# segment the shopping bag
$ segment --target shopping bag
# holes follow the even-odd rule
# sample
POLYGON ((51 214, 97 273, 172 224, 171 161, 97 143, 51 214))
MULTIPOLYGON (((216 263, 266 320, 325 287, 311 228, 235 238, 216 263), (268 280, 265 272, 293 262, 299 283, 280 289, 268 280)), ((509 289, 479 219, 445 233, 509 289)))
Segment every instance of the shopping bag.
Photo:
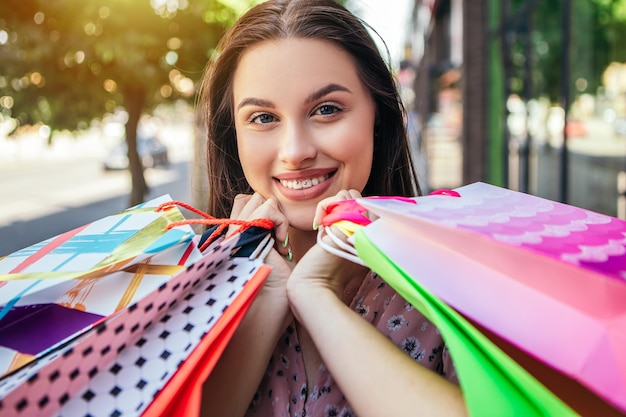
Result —
MULTIPOLYGON (((505 353, 463 316, 442 301, 395 263, 368 238, 365 232, 382 227, 381 233, 395 235, 397 244, 406 245, 401 235, 402 229, 389 231, 380 219, 373 222, 362 204, 362 199, 332 203, 327 208, 328 213, 323 219, 318 234, 318 244, 328 251, 344 258, 368 267, 375 272, 424 315, 438 328, 452 355, 469 414, 475 416, 569 416, 577 414, 521 366, 505 353), (348 237, 347 241, 335 234, 335 230, 348 237), (327 243, 326 236, 333 241, 334 245, 327 243)), ((416 200, 399 197, 369 197, 369 200, 394 200, 416 205, 416 200)), ((418 255, 421 248, 410 246, 418 255)), ((403 225, 391 225, 398 228, 403 225)))
MULTIPOLYGON (((236 256, 249 254, 242 247, 241 233, 235 233, 227 239, 221 236, 204 246, 200 258, 137 302, 99 322, 94 328, 0 381, 0 414, 8 413, 13 416, 80 416, 139 415, 148 407, 158 411, 156 415, 167 415, 166 409, 172 407, 178 398, 196 398, 199 408, 199 389, 257 292, 261 287, 270 269, 262 261, 274 242, 267 230, 256 228, 256 239, 247 245, 253 250, 245 259, 236 256), (160 398, 157 404, 151 405, 156 397, 160 398)), ((193 243, 197 246, 199 236, 195 236, 193 243)))
POLYGON ((356 242, 370 241, 396 267, 405 273, 405 282, 422 286, 474 323, 522 352, 579 383, 623 414, 626 409, 626 223, 618 219, 571 206, 481 183, 477 183, 455 189, 459 196, 437 195, 415 198, 417 204, 408 204, 392 200, 360 199, 358 203, 380 218, 355 233, 356 242))
POLYGON ((221 270, 230 270, 228 282, 233 283, 232 276, 237 276, 244 287, 237 288, 238 292, 229 293, 232 303, 223 311, 222 315, 208 331, 200 338, 187 359, 180 365, 167 383, 142 414, 142 417, 156 417, 199 416, 202 394, 202 386, 208 377, 241 321, 260 290, 271 270, 269 266, 260 264, 266 253, 258 256, 245 257, 235 256, 229 259, 230 265, 225 265, 221 270))
POLYGON ((529 373, 494 344, 461 315, 427 290, 393 262, 368 239, 365 234, 358 231, 355 234, 355 244, 360 257, 365 260, 367 265, 390 285, 405 299, 429 319, 439 330, 451 353, 464 396, 469 415, 484 417, 518 416, 522 417, 539 416, 576 416, 575 412, 529 373))
POLYGON ((18 251, 0 259, 0 376, 6 375, 35 360, 71 338, 87 331, 104 318, 131 305, 170 279, 173 275, 198 259, 200 254, 192 240, 195 234, 189 224, 169 229, 168 224, 185 219, 180 210, 156 211, 157 206, 172 199, 168 196, 163 196, 119 213, 104 218, 18 251))

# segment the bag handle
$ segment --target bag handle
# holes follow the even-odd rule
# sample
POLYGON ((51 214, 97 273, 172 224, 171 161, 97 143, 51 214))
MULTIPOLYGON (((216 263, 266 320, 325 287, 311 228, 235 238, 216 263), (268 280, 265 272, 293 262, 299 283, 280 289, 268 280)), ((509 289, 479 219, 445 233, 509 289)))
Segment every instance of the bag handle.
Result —
POLYGON ((177 206, 184 208, 202 217, 203 218, 187 219, 172 222, 166 226, 167 230, 178 226, 196 224, 207 226, 218 226, 205 241, 199 249, 203 251, 230 226, 239 226, 238 232, 242 232, 252 227, 257 227, 268 230, 273 229, 275 225, 273 221, 266 219, 240 220, 234 219, 216 218, 188 204, 178 201, 170 201, 161 204, 154 209, 158 212, 171 209, 177 206))

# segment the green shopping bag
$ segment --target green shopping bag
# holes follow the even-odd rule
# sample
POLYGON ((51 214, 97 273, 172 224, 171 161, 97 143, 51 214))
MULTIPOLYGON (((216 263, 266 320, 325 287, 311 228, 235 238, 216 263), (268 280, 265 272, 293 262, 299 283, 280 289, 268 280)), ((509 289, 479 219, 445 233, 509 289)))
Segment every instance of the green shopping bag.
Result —
POLYGON ((488 416, 518 416, 522 417, 539 416, 574 416, 579 415, 499 348, 455 310, 440 300, 416 282, 404 271, 395 264, 369 240, 363 229, 357 229, 354 235, 354 245, 359 256, 371 270, 378 274, 402 296, 430 320, 440 331, 451 352, 470 415, 483 417, 488 416))

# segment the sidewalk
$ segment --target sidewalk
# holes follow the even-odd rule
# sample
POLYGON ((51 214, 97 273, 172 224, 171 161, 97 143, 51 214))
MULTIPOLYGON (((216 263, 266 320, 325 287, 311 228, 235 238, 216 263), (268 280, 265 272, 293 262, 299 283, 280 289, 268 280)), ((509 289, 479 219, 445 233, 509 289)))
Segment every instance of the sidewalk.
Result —
MULTIPOLYGON (((50 210, 46 213, 25 221, 18 220, 0 228, 0 257, 88 223, 103 217, 120 212, 128 207, 129 195, 125 192, 120 192, 115 195, 111 195, 98 200, 93 200, 76 204, 69 202, 59 210, 50 210)), ((170 168, 179 174, 175 180, 152 186, 151 192, 147 200, 169 193, 173 199, 189 202, 189 182, 188 178, 189 162, 183 161, 175 164, 170 168)))

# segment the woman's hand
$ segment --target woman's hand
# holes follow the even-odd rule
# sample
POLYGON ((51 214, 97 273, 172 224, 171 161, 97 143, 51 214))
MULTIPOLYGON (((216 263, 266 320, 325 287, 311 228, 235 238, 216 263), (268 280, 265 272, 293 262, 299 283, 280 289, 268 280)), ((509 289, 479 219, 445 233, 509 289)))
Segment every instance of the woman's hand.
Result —
MULTIPOLYGON (((269 219, 275 223, 274 235, 276 242, 274 247, 266 257, 265 263, 271 266, 272 270, 263 287, 245 315, 204 385, 201 415, 232 416, 245 414, 247 407, 263 378, 268 363, 279 339, 289 323, 293 320, 286 291, 286 284, 291 272, 289 264, 280 254, 286 255, 289 249, 282 244, 287 238, 288 221, 280 210, 275 200, 263 198, 259 193, 251 195, 239 195, 235 198, 230 218, 240 220, 269 219)), ((234 226, 228 232, 235 232, 238 227, 234 226)))
MULTIPOLYGON (((275 225, 273 234, 275 239, 274 247, 266 257, 265 262, 273 268, 268 278, 264 288, 268 289, 272 289, 276 288, 284 290, 286 285, 287 280, 291 272, 291 268, 285 258, 289 255, 289 247, 285 243, 288 239, 288 220, 280 210, 276 201, 272 198, 266 199, 258 193, 250 195, 244 194, 237 195, 234 201, 231 213, 231 219, 243 220, 266 219, 273 221, 275 225)), ((236 226, 232 227, 236 230, 236 226)))
MULTIPOLYGON (((360 285, 367 272, 366 268, 332 254, 316 244, 302 257, 294 269, 287 285, 288 294, 292 305, 298 302, 300 296, 311 298, 312 292, 318 289, 329 290, 346 303, 349 303, 354 293, 360 285)), ((322 219, 327 212, 327 207, 332 203, 344 200, 360 198, 361 194, 355 190, 343 190, 333 197, 324 199, 318 204, 314 220, 314 224, 320 224, 322 219)), ((325 235, 324 240, 329 245, 336 246, 329 237, 325 235)), ((335 235, 348 239, 338 229, 334 229, 335 235)))

